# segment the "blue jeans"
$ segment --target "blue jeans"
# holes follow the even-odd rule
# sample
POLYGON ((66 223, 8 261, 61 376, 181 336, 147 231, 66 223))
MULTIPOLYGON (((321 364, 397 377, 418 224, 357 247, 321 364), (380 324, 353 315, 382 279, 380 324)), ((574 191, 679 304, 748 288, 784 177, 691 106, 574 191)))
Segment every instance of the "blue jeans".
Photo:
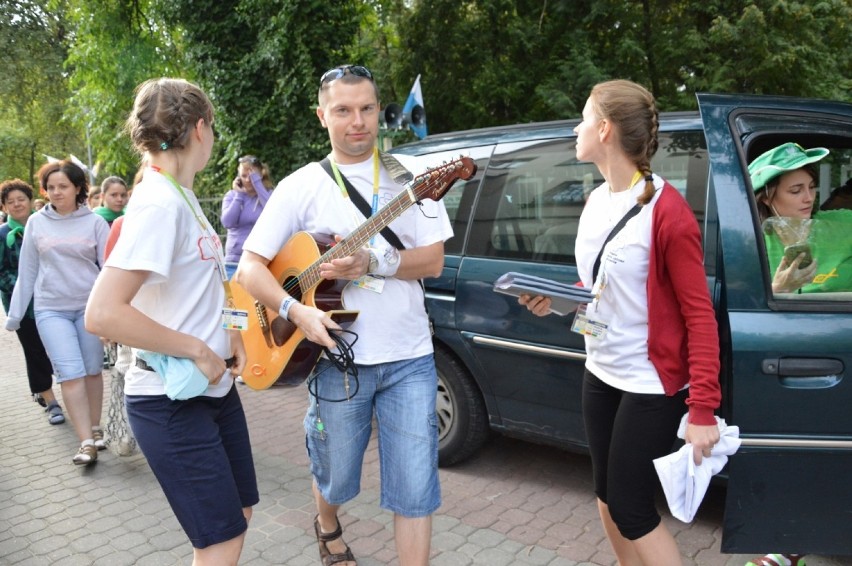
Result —
POLYGON ((84 329, 84 310, 77 311, 35 311, 35 317, 38 331, 52 364, 57 383, 90 375, 100 375, 103 369, 104 347, 99 338, 84 329))
MULTIPOLYGON (((418 358, 369 366, 358 366, 358 390, 355 394, 355 380, 349 376, 351 400, 339 402, 325 402, 310 395, 310 404, 304 421, 307 448, 311 461, 311 470, 322 496, 329 504, 340 505, 352 499, 359 493, 363 459, 371 434, 374 411, 377 423, 381 486, 381 507, 406 517, 421 517, 430 515, 440 506, 441 500, 438 473, 438 441, 435 408, 437 381, 434 356, 430 355, 418 358)), ((327 399, 346 399, 343 374, 323 358, 312 374, 319 397, 327 399)))

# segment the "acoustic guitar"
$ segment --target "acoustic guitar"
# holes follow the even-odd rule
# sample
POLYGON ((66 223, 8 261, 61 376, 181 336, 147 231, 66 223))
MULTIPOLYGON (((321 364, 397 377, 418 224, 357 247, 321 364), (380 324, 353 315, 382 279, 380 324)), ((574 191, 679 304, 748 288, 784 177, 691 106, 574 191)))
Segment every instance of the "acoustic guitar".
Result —
MULTIPOLYGON (((333 236, 296 232, 267 266, 288 294, 306 305, 321 309, 344 328, 356 320, 359 311, 347 310, 342 299, 343 290, 350 281, 342 280, 324 280, 319 274, 321 264, 351 255, 411 206, 425 199, 439 201, 457 179, 470 179, 476 171, 475 162, 468 156, 427 170, 412 181, 401 193, 342 240, 335 244, 333 236)), ((236 307, 249 312, 248 328, 242 334, 247 356, 243 379, 252 389, 267 389, 281 377, 290 382, 306 378, 317 362, 322 351, 321 346, 306 339, 303 332, 295 325, 278 316, 277 311, 267 308, 236 283, 231 282, 236 307)))

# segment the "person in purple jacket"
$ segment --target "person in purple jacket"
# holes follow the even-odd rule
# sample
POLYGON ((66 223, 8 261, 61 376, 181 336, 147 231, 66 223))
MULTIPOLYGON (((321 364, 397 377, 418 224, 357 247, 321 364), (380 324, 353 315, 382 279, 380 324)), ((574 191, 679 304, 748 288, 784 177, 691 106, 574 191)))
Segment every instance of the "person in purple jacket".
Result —
POLYGON ((252 154, 239 158, 238 175, 233 182, 232 189, 225 194, 222 205, 221 222, 227 230, 225 253, 226 270, 229 278, 233 276, 242 253, 243 243, 260 215, 271 193, 272 184, 268 167, 252 154))

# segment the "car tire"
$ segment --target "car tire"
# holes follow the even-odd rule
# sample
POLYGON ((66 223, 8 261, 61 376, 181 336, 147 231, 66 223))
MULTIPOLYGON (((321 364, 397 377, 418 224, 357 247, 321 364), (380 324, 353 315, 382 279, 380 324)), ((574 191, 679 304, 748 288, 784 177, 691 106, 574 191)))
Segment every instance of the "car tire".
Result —
POLYGON ((466 459, 478 450, 488 438, 490 432, 486 407, 479 389, 470 374, 457 358, 444 348, 436 346, 435 357, 438 379, 436 406, 439 438, 439 466, 450 466, 466 459))

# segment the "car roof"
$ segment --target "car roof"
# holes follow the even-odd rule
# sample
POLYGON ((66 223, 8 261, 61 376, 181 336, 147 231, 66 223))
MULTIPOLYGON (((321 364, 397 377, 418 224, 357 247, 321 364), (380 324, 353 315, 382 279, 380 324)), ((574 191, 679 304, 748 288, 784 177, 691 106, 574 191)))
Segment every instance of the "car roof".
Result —
MULTIPOLYGON (((569 137, 573 136, 573 128, 581 121, 578 119, 518 124, 474 129, 430 135, 422 140, 393 147, 392 152, 414 155, 444 151, 450 151, 466 147, 483 146, 540 139, 569 137)), ((660 130, 665 131, 702 130, 702 123, 698 111, 660 113, 660 130)))

